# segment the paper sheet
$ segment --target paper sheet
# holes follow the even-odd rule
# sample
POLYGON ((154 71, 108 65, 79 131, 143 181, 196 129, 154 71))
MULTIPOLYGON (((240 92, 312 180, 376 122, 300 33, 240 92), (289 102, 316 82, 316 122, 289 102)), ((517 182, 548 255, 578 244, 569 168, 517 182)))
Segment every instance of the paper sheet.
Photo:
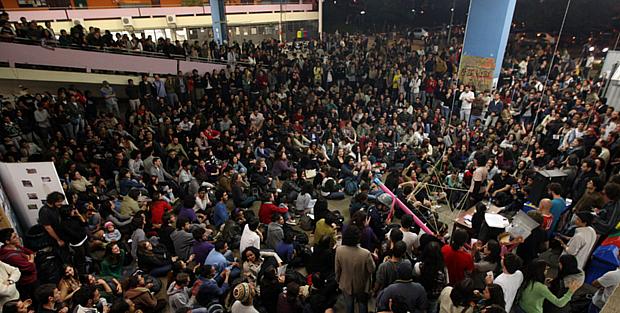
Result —
POLYGON ((488 226, 494 228, 503 228, 507 227, 510 223, 508 219, 501 215, 492 213, 485 213, 485 220, 488 226))

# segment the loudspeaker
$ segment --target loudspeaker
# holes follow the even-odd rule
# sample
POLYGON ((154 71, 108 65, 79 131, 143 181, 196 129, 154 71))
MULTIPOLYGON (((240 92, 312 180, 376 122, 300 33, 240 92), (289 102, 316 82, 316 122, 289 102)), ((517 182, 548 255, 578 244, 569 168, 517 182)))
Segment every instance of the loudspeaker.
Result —
POLYGON ((541 199, 545 197, 548 197, 547 192, 547 185, 553 182, 563 184, 567 175, 561 171, 557 170, 549 170, 539 169, 534 176, 534 182, 530 194, 530 199, 534 204, 538 204, 541 199))

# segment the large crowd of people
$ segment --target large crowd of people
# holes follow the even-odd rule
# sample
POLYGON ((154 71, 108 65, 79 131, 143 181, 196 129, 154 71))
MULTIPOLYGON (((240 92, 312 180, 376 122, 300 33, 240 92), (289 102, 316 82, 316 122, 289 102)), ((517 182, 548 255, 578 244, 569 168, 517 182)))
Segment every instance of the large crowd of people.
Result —
MULTIPOLYGON (((234 42, 229 45, 218 45, 214 39, 202 42, 198 41, 178 40, 173 41, 169 38, 154 38, 144 33, 116 33, 91 26, 87 28, 79 24, 72 27, 68 30, 62 29, 58 32, 53 29, 50 21, 45 21, 42 26, 36 21, 29 21, 23 17, 17 22, 10 22, 8 13, 3 11, 0 15, 0 41, 42 44, 46 46, 69 47, 78 49, 103 50, 110 52, 116 51, 147 52, 149 56, 155 53, 169 57, 186 57, 228 61, 232 63, 242 60, 250 62, 257 62, 252 57, 262 57, 255 53, 254 44, 250 41, 244 40, 241 44, 234 42)), ((265 39, 261 44, 262 48, 273 43, 265 39)))
POLYGON ((590 77, 578 58, 544 43, 528 50, 510 43, 498 86, 493 90, 479 90, 457 82, 458 46, 439 45, 432 37, 421 43, 403 34, 350 35, 336 33, 312 42, 299 53, 284 53, 275 42, 243 46, 239 49, 259 62, 253 67, 230 66, 218 72, 143 76, 139 82, 129 81, 125 89, 128 104, 119 106, 118 88, 105 82, 96 93, 69 87, 46 93, 24 93, 2 104, 0 159, 4 162, 53 161, 65 190, 50 193, 39 213, 38 225, 28 231, 27 249, 14 229, 0 229, 0 284, 3 312, 176 312, 334 312, 338 306, 349 313, 368 311, 372 302, 377 312, 599 312, 620 281, 620 269, 610 270, 590 284, 583 282, 592 251, 620 227, 619 113, 599 95, 602 83, 590 77), (503 207, 507 218, 521 211, 538 224, 527 237, 496 231, 484 221, 489 206, 503 207), (449 229, 453 221, 439 218, 438 205, 458 212, 476 208, 470 223, 449 229), (376 177, 427 225, 431 233, 422 231, 412 216, 393 209, 396 200, 377 185, 376 177), (535 190, 537 170, 561 171, 563 181, 535 190))

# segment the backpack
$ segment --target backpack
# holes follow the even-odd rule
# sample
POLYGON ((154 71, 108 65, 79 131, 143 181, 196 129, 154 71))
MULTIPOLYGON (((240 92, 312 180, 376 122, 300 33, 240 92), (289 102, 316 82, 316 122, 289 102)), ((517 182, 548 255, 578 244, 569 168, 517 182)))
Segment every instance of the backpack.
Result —
POLYGON ((53 250, 49 251, 43 250, 39 250, 35 258, 35 263, 37 266, 37 273, 41 284, 50 283, 57 284, 60 280, 63 266, 63 262, 59 256, 53 250))
POLYGON ((312 218, 308 215, 305 215, 300 218, 300 220, 299 225, 302 230, 307 231, 312 231, 314 228, 314 222, 312 218))
POLYGON ((352 196, 356 194, 359 186, 355 180, 350 179, 345 181, 345 193, 350 196, 352 196))
POLYGON ((206 313, 223 313, 225 312, 224 308, 219 302, 215 301, 213 301, 206 306, 206 313))

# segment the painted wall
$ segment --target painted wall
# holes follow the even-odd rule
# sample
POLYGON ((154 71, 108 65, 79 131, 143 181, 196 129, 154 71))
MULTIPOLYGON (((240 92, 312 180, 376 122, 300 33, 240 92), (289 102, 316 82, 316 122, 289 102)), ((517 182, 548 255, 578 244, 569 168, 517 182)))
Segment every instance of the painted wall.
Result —
MULTIPOLYGON (((0 69, 0 94, 16 94, 19 90, 16 86, 26 84, 26 82, 52 82, 61 83, 52 85, 53 87, 37 89, 36 91, 41 92, 52 90, 56 90, 60 87, 65 87, 69 84, 95 84, 100 85, 105 80, 114 85, 126 85, 129 78, 135 81, 141 80, 139 76, 103 74, 57 71, 15 68, 8 68, 4 67, 0 69)), ((120 92, 117 92, 120 98, 120 92)))
POLYGON ((463 51, 463 56, 471 56, 483 58, 495 58, 495 69, 492 75, 496 81, 499 76, 512 21, 516 0, 471 0, 468 16, 464 46, 463 51))
POLYGON ((85 69, 86 71, 97 70, 106 70, 122 72, 169 74, 173 74, 177 72, 177 67, 182 71, 187 72, 197 69, 200 73, 211 72, 215 69, 220 70, 226 66, 219 64, 171 60, 173 59, 158 58, 137 56, 57 48, 53 49, 36 46, 8 43, 0 43, 0 62, 8 62, 10 67, 15 67, 14 64, 24 64, 41 65, 85 69))

